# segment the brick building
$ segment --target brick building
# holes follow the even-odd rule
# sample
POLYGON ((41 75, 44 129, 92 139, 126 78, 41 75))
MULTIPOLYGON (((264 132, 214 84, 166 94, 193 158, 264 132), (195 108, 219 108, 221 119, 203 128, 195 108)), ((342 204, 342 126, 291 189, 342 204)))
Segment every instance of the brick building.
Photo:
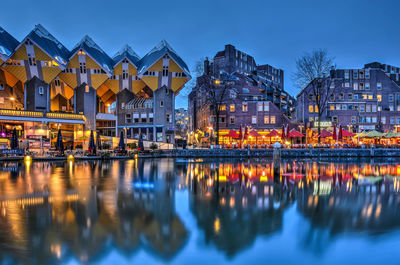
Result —
POLYGON ((253 57, 238 50, 232 45, 226 45, 225 50, 217 53, 211 63, 207 58, 204 62, 204 74, 197 78, 197 83, 189 95, 189 130, 194 131, 198 129, 206 132, 215 126, 215 118, 208 98, 207 91, 211 88, 220 91, 226 89, 225 97, 221 106, 219 125, 221 131, 227 131, 231 129, 237 130, 241 126, 247 126, 254 129, 261 130, 268 130, 276 128, 281 128, 283 124, 289 124, 291 113, 293 109, 294 98, 284 91, 283 70, 267 65, 257 65, 253 57), (221 80, 229 78, 229 81, 226 85, 215 85, 215 80, 221 80))
MULTIPOLYGON (((362 69, 340 69, 332 70, 329 78, 332 86, 331 90, 332 94, 327 103, 328 105, 321 119, 321 125, 325 126, 338 125, 347 126, 349 130, 356 132, 374 130, 390 131, 400 126, 400 89, 399 68, 375 62, 367 64, 362 69)), ((298 122, 307 123, 311 126, 316 125, 317 118, 317 114, 310 98, 311 84, 301 91, 297 97, 296 117, 298 122)))

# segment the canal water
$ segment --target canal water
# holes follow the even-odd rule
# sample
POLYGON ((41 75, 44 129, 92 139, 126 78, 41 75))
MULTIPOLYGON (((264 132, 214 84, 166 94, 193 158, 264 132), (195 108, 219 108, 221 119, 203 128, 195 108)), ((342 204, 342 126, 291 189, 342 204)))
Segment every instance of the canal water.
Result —
POLYGON ((229 264, 399 264, 398 252, 400 245, 400 161, 349 161, 345 162, 302 160, 281 161, 280 172, 274 172, 273 161, 260 159, 248 160, 195 160, 167 159, 139 160, 121 161, 5 163, 0 165, 0 264, 229 264))

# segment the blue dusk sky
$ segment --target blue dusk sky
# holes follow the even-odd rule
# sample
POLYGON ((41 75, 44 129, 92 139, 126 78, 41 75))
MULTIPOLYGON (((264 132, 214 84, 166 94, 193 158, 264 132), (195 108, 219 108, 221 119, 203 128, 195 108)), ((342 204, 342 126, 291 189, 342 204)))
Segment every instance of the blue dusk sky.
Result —
MULTIPOLYGON (((39 22, 70 49, 87 33, 112 57, 124 44, 129 44, 140 56, 144 55, 162 39, 166 39, 192 69, 199 58, 208 56, 212 58, 218 50, 223 50, 225 44, 232 44, 242 51, 255 57, 257 64, 270 64, 285 71, 285 89, 295 96, 299 91, 293 86, 292 75, 295 70, 295 59, 305 52, 318 48, 325 48, 334 58, 338 68, 360 68, 366 63, 374 61, 400 66, 400 35, 397 31, 400 27, 400 1, 392 0, 338 0, 334 1, 314 0, 307 1, 291 0, 246 0, 206 0, 192 1, 188 0, 150 1, 123 0, 104 1, 70 0, 66 1, 50 0, 3 0, 0 25, 20 41, 39 22)), ((187 107, 187 95, 189 89, 185 88, 177 98, 177 107, 187 107)))

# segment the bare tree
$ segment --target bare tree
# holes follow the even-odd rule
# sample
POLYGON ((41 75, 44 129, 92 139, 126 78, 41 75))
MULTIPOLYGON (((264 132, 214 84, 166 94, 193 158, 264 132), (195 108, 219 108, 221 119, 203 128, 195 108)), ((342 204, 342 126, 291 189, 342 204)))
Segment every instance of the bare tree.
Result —
POLYGON ((315 107, 314 111, 316 111, 318 116, 318 141, 320 144, 321 123, 321 119, 323 114, 328 108, 328 103, 329 99, 333 96, 335 87, 335 81, 331 78, 316 78, 311 82, 304 92, 308 99, 309 103, 313 104, 315 107))
POLYGON ((334 69, 335 67, 333 63, 334 57, 329 56, 328 52, 323 49, 317 49, 310 53, 306 53, 301 57, 296 60, 296 71, 293 76, 293 80, 296 86, 301 90, 303 89, 315 79, 318 78, 324 78, 329 76, 330 70, 334 69))
POLYGON ((210 111, 214 118, 214 128, 216 135, 215 141, 215 145, 219 145, 219 123, 222 110, 222 107, 226 101, 226 97, 228 93, 230 82, 226 81, 223 82, 219 80, 209 79, 210 84, 203 87, 203 91, 205 94, 207 103, 210 107, 210 111))
MULTIPOLYGON (((318 121, 318 135, 320 135, 321 127, 320 129, 321 122, 321 118, 324 112, 327 111, 328 101, 332 94, 335 86, 331 78, 329 78, 331 70, 335 69, 333 62, 334 58, 330 56, 326 50, 322 49, 312 50, 312 53, 306 53, 301 57, 296 60, 296 71, 293 76, 293 80, 295 84, 300 90, 304 90, 305 95, 308 97, 310 103, 313 103, 317 107, 318 121)), ((320 137, 318 137, 318 141, 320 142, 320 137)))

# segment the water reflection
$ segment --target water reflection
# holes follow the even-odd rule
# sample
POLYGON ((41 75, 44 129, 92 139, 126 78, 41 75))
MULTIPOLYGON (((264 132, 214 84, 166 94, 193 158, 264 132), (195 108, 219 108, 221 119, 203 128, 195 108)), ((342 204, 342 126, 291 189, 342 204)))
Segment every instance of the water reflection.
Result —
POLYGON ((179 253, 189 251, 188 242, 194 241, 195 250, 189 249, 198 255, 204 255, 204 250, 198 246, 204 244, 208 248, 215 248, 226 257, 233 258, 240 252, 261 243, 258 238, 266 239, 284 234, 285 212, 294 206, 297 214, 307 222, 298 229, 298 237, 302 247, 318 254, 336 237, 346 234, 364 234, 373 236, 392 233, 399 230, 400 222, 400 181, 400 165, 379 163, 338 163, 307 161, 292 161, 282 162, 279 172, 274 172, 273 162, 266 160, 226 161, 190 161, 163 159, 159 160, 138 160, 104 162, 6 163, 0 167, 0 263, 43 264, 54 264, 71 259, 83 262, 101 262, 115 250, 127 259, 135 259, 138 252, 143 251, 151 257, 165 262, 174 261, 179 253), (190 225, 186 210, 177 208, 176 192, 183 192, 189 202, 189 212, 195 220, 195 224, 190 225), (196 229, 202 235, 201 240, 190 236, 196 229))

